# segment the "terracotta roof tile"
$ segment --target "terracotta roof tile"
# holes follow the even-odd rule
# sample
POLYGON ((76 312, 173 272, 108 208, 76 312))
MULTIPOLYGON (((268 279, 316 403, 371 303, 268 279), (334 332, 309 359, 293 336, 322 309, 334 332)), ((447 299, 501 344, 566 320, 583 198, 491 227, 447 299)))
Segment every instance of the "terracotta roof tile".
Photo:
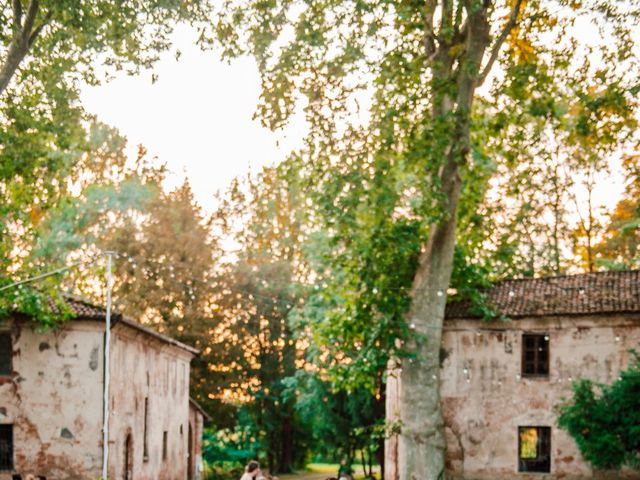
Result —
MULTIPOLYGON (((565 276, 508 280, 498 283, 487 291, 487 304, 498 312, 512 318, 557 315, 585 315, 607 313, 621 313, 640 312, 640 270, 632 271, 616 271, 589 273, 570 276, 565 276)), ((445 317, 449 319, 460 318, 480 318, 470 312, 471 303, 467 300, 453 301, 447 305, 445 317)))
MULTIPOLYGON (((99 320, 105 320, 106 311, 104 307, 100 307, 84 299, 75 296, 65 295, 64 299, 67 305, 71 310, 75 317, 86 319, 99 320)), ((57 309, 52 301, 52 306, 55 312, 57 309)))
MULTIPOLYGON (((70 308, 76 319, 106 321, 106 311, 105 307, 98 306, 83 298, 72 295, 64 295, 64 299, 68 307, 70 308)), ((134 320, 128 318, 117 312, 112 312, 112 325, 121 323, 139 331, 145 334, 156 338, 164 342, 188 351, 195 355, 200 354, 198 350, 175 339, 166 335, 161 334, 149 328, 142 325, 134 320)), ((52 300, 51 305, 55 312, 56 307, 52 300)))

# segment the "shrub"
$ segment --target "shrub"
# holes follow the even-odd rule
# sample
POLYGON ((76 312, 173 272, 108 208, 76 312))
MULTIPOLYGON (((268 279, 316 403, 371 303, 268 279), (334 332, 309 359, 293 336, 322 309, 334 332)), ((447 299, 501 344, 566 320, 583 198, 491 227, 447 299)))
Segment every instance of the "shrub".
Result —
POLYGON ((573 383, 573 398, 559 407, 559 426, 568 431, 575 440, 583 456, 597 469, 619 469, 625 465, 635 468, 640 468, 640 357, 637 352, 632 351, 633 358, 629 366, 612 385, 601 385, 585 379, 573 383))

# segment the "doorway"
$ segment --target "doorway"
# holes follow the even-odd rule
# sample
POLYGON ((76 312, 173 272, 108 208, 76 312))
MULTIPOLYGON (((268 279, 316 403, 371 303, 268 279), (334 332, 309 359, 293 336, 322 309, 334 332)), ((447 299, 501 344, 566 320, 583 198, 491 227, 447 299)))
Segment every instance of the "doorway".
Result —
POLYGON ((124 451, 123 480, 132 480, 133 476, 133 446, 132 437, 130 433, 126 437, 124 447, 124 451))

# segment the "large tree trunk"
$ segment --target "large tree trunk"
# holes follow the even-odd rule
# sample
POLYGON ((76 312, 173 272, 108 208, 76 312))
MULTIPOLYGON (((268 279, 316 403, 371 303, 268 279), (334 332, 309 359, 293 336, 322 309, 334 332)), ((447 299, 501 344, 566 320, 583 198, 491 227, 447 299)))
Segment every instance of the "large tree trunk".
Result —
POLYGON ((280 440, 280 456, 278 464, 278 474, 289 473, 293 472, 293 456, 294 442, 293 419, 293 413, 289 410, 292 410, 291 406, 286 405, 282 408, 288 409, 283 421, 280 440))
POLYGON ((406 347, 416 358, 403 360, 400 376, 400 389, 399 408, 402 425, 398 446, 400 479, 421 480, 443 478, 445 450, 444 425, 440 405, 439 378, 439 356, 447 290, 452 273, 455 242, 456 214, 461 184, 456 165, 449 164, 444 175, 448 218, 433 228, 420 263, 420 268, 414 279, 412 304, 408 317, 417 334, 408 340, 406 347))
MULTIPOLYGON (((282 407, 284 414, 282 418, 280 441, 280 452, 278 466, 278 474, 291 473, 294 467, 295 439, 294 408, 294 403, 292 399, 286 402, 283 402, 282 407)), ((296 369, 295 363, 296 357, 296 348, 289 340, 293 338, 293 334, 286 323, 280 335, 284 334, 285 339, 285 345, 282 352, 282 362, 281 369, 283 377, 290 377, 294 376, 296 369)), ((293 262, 292 257, 288 261, 293 262)))
POLYGON ((447 291, 452 274, 456 229, 456 217, 462 184, 459 169, 467 160, 470 149, 470 130, 472 106, 476 87, 485 79, 498 55, 500 46, 516 22, 521 0, 516 0, 509 21, 491 51, 487 64, 481 69, 483 57, 490 42, 488 17, 489 1, 484 1, 482 8, 475 2, 465 3, 468 17, 461 31, 464 35, 464 53, 454 65, 452 51, 459 46, 453 38, 450 44, 441 43, 433 56, 433 87, 432 100, 434 121, 453 118, 447 134, 443 165, 439 175, 443 200, 441 204, 443 216, 431 229, 414 277, 411 295, 412 303, 405 319, 416 333, 408 338, 403 348, 415 358, 404 358, 400 365, 397 359, 391 359, 387 385, 387 417, 400 433, 391 436, 387 443, 385 476, 386 480, 435 480, 445 478, 445 454, 446 446, 440 396, 439 360, 447 291))

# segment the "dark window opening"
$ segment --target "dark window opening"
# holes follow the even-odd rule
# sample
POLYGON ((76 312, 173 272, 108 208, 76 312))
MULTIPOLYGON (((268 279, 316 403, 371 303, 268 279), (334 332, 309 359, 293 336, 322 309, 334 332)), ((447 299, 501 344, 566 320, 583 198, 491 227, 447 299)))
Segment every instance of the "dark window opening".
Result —
POLYGON ((187 480, 193 480, 195 477, 195 459, 193 455, 193 432, 192 428, 191 423, 189 423, 188 430, 188 459, 187 476, 187 480))
POLYGON ((124 469, 123 476, 123 480, 131 480, 133 477, 133 446, 131 433, 126 436, 124 447, 124 463, 123 467, 124 469))
POLYGON ((551 427, 519 427, 518 431, 519 435, 518 453, 519 457, 519 472, 541 472, 546 473, 550 472, 551 446, 551 427))
POLYGON ((144 462, 148 461, 149 457, 148 452, 148 411, 149 401, 148 397, 145 397, 144 406, 144 416, 143 439, 143 460, 144 462))
POLYGON ((0 375, 11 375, 12 371, 12 344, 11 333, 5 332, 0 334, 0 375))
POLYGON ((167 454, 168 432, 164 430, 163 435, 162 454, 162 461, 167 460, 167 454))
POLYGON ((523 334, 522 343, 522 376, 549 376, 549 335, 544 334, 523 334))
POLYGON ((13 470, 13 425, 0 425, 0 470, 13 470))

